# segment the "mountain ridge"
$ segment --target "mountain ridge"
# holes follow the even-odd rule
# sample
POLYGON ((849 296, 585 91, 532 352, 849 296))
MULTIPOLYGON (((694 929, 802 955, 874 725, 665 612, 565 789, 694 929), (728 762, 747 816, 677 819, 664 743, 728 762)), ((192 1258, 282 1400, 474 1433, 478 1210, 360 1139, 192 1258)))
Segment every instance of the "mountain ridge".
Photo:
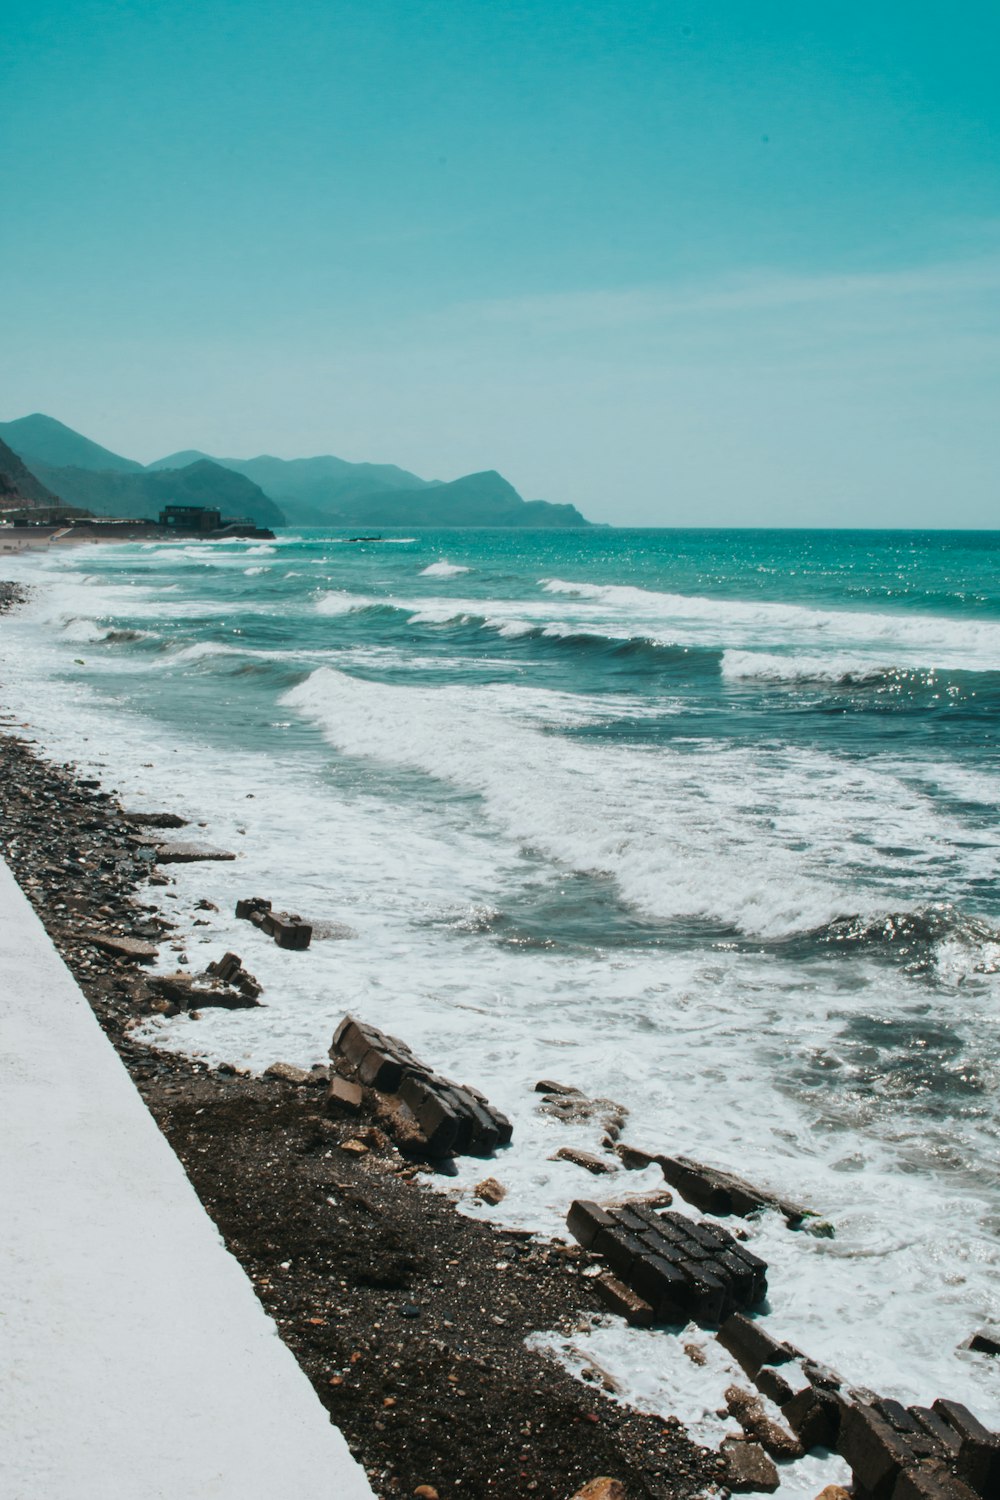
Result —
POLYGON ((0 437, 33 470, 36 463, 59 467, 73 467, 102 471, 143 472, 144 465, 105 448, 53 418, 41 413, 35 413, 22 418, 0 423, 0 437))
POLYGON ((0 436, 39 479, 67 504, 81 503, 102 515, 133 515, 166 503, 200 504, 240 513, 262 526, 405 527, 413 526, 588 527, 592 524, 572 505, 526 500, 496 470, 484 470, 449 481, 427 480, 396 465, 348 461, 330 454, 286 460, 263 453, 251 459, 219 458, 195 449, 178 450, 145 466, 101 446, 53 418, 37 413, 0 424, 0 436))
POLYGON ((36 465, 36 473, 60 498, 70 504, 85 506, 99 514, 122 518, 157 519, 160 510, 169 504, 196 505, 220 509, 226 518, 247 519, 262 527, 284 526, 287 520, 280 508, 251 481, 209 460, 200 460, 182 469, 151 472, 98 471, 79 467, 58 468, 43 464, 36 465))
POLYGON ((18 454, 0 439, 0 507, 5 508, 10 506, 30 508, 43 507, 59 507, 60 498, 48 489, 28 468, 18 454))

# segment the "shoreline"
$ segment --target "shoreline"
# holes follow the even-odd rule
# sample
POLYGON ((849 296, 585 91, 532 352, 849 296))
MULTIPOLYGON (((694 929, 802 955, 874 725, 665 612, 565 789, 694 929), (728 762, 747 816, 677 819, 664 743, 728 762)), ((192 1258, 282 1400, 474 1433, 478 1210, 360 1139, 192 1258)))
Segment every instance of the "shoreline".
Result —
MULTIPOLYGON (((651 1416, 615 1400, 615 1379, 591 1360, 581 1383, 558 1359, 525 1346, 532 1333, 566 1341, 608 1325, 607 1302, 596 1295, 600 1259, 577 1246, 458 1214, 453 1195, 416 1180, 419 1167, 383 1134, 384 1116, 369 1097, 359 1118, 327 1114, 320 1080, 292 1067, 282 1076, 257 1076, 218 1059, 214 1065, 136 1039, 132 1028, 167 1008, 168 988, 143 968, 158 946, 190 947, 199 915, 142 903, 145 884, 172 885, 170 867, 155 868, 148 815, 128 816, 119 802, 69 764, 55 766, 0 724, 2 844, 11 866, 229 1247, 380 1495, 530 1493, 568 1500, 582 1484, 608 1473, 626 1486, 626 1495, 682 1500, 732 1484, 732 1429, 719 1455, 692 1442, 677 1419, 651 1416)), ((705 1348, 661 1332, 664 1361, 703 1364, 705 1348)), ((790 1229, 815 1216, 774 1199, 734 1211, 780 1208, 790 1229)), ((0 613, 24 603, 32 588, 0 583, 0 613)), ((659 1163, 669 1184, 678 1161, 623 1147, 625 1153, 659 1163)), ((793 1467, 781 1470, 796 1498, 814 1495, 793 1467)), ((503 1156, 481 1162, 480 1177, 503 1172, 503 1156)), ((703 1213, 731 1212, 698 1200, 680 1189, 703 1213)), ((876 1400, 843 1385, 848 1402, 876 1400)), ((703 1169, 742 1188, 749 1184, 715 1169, 703 1169)), ((185 905, 212 905, 196 898, 188 881, 185 905)), ((588 1198, 589 1179, 581 1174, 579 1197, 588 1198)), ((729 1413, 752 1436, 728 1399, 729 1413)), ((327 1034, 341 1017, 333 1008, 327 1034)))
MULTIPOLYGON (((150 866, 137 856, 141 833, 110 795, 43 759, 28 741, 0 731, 1 850, 224 1239, 379 1495, 407 1495, 427 1484, 445 1496, 509 1493, 566 1500, 582 1485, 604 1474, 619 1479, 631 1499, 686 1500, 721 1484, 725 1461, 691 1442, 678 1421, 645 1414, 614 1400, 596 1367, 587 1385, 523 1342, 532 1332, 573 1331, 605 1311, 583 1270, 591 1259, 582 1250, 462 1216, 447 1196, 415 1181, 416 1171, 369 1119, 340 1121, 324 1114, 320 1089, 206 1065, 134 1040, 130 1029, 163 1004, 142 967, 131 958, 103 951, 90 940, 95 928, 143 943, 164 941, 170 929, 141 898, 150 866), (371 1141, 363 1155, 341 1149, 360 1134, 371 1141)), ((27 595, 18 584, 0 588, 0 611, 17 607, 27 595)))

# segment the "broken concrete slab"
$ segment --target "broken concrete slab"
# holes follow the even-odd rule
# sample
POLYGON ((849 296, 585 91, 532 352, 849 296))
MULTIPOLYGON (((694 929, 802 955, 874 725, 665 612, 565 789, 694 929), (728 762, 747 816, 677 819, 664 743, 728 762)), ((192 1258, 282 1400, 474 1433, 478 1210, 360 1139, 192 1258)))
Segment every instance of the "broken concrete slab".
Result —
POLYGON ((202 975, 194 976, 184 971, 177 971, 173 973, 152 976, 149 982, 151 988, 179 1011, 190 1011, 210 1007, 233 1009, 254 1008, 259 1002, 256 996, 202 975))
POLYGON ((618 1170, 615 1164, 593 1153, 567 1146, 563 1146, 550 1156, 548 1160, 559 1161, 566 1161, 583 1168, 595 1175, 609 1174, 618 1170))
POLYGON ((864 1404, 845 1405, 835 1445, 836 1450, 850 1466, 856 1482, 874 1500, 890 1500, 898 1477, 904 1470, 915 1466, 915 1456, 907 1443, 872 1406, 864 1404))
POLYGON ((511 1140, 512 1123, 479 1091, 436 1074, 413 1054, 406 1044, 349 1015, 337 1025, 329 1052, 338 1070, 382 1095, 387 1125, 400 1147, 441 1159, 456 1154, 488 1156, 511 1140))
POLYGON ((363 1089, 359 1084, 335 1075, 330 1081, 325 1103, 328 1109, 335 1112, 353 1115, 359 1114, 363 1106, 364 1094, 363 1089))
POLYGON ((779 1475, 776 1466, 758 1444, 736 1437, 723 1438, 720 1453, 726 1461, 725 1483, 732 1493, 772 1493, 779 1488, 779 1475))
POLYGON ((963 1343, 962 1348, 996 1357, 1000 1355, 1000 1329, 992 1327, 985 1327, 976 1331, 963 1343))
POLYGON ((721 1326, 716 1336, 719 1342, 737 1361, 751 1378, 755 1377, 763 1365, 783 1365, 796 1358, 797 1352, 788 1345, 776 1339, 759 1323, 740 1313, 734 1313, 721 1326))
POLYGON ((181 863, 189 863, 206 861, 225 862, 235 861, 236 857, 234 853, 188 843, 155 845, 155 858, 159 864, 181 863))
POLYGON ((264 1076, 268 1077, 297 1086, 316 1085, 318 1080, 311 1070, 306 1070, 291 1064, 279 1061, 272 1064, 264 1070, 264 1076))
POLYGON ((114 956, 145 964, 154 962, 158 954, 157 946, 146 941, 122 935, 102 932, 93 932, 86 935, 86 939, 100 950, 114 956))
POLYGON ((726 1389, 725 1396, 728 1410, 750 1439, 759 1443, 774 1459, 796 1459, 802 1457, 805 1450, 799 1439, 767 1415, 759 1398, 735 1385, 726 1389))
POLYGON ((1000 1496, 1000 1435, 988 1429, 961 1403, 939 1398, 933 1404, 933 1410, 959 1437, 960 1445, 955 1467, 958 1476, 984 1497, 1000 1496))
POLYGON ((128 810, 123 812, 123 817, 129 822, 140 827, 149 827, 159 829, 177 829, 188 826, 188 820, 176 814, 168 812, 143 812, 128 810))
POLYGON ((766 1294, 766 1265, 719 1226, 697 1222, 683 1215, 638 1204, 602 1207, 584 1199, 573 1202, 567 1216, 567 1227, 580 1244, 602 1258, 614 1274, 653 1307, 657 1321, 671 1323, 693 1319, 712 1327, 736 1306, 752 1304, 766 1294))
POLYGON ((801 1228, 811 1216, 809 1211, 766 1190, 758 1188, 732 1173, 705 1165, 689 1158, 660 1155, 654 1158, 661 1168, 666 1179, 685 1200, 703 1212, 723 1217, 731 1215, 747 1217, 766 1209, 772 1209, 782 1214, 789 1228, 801 1228))
POLYGON ((653 1306, 620 1280, 609 1273, 603 1273, 594 1282, 595 1291, 610 1311, 624 1318, 631 1326, 646 1327, 651 1326, 655 1320, 655 1314, 653 1306))

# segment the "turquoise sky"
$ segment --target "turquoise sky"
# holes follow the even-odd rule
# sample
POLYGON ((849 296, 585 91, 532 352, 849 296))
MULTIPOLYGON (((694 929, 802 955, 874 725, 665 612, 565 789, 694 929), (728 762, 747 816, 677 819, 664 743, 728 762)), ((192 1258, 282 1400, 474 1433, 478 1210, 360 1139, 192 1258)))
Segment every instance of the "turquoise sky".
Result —
POLYGON ((8 2, 0 58, 1 418, 45 410, 108 446, 144 460, 190 446, 226 455, 318 453, 399 463, 432 477, 496 466, 527 496, 577 502, 592 518, 635 524, 999 525, 1000 11, 995 4, 574 3, 348 3, 8 2))

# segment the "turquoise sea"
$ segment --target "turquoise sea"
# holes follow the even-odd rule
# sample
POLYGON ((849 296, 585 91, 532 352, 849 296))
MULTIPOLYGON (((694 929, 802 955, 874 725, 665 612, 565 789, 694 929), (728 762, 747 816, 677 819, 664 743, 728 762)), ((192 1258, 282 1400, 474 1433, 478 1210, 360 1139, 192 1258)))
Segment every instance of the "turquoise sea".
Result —
MULTIPOLYGON (((179 942, 192 966, 232 945, 266 984, 266 1010, 164 1023, 156 1041, 252 1065, 322 1058, 333 1023, 348 1007, 402 1035, 443 1069, 483 1086, 515 1119, 514 1146, 496 1170, 511 1190, 501 1210, 465 1209, 556 1231, 569 1200, 595 1188, 579 1168, 547 1160, 559 1143, 600 1150, 600 1132, 539 1117, 532 1083, 547 1074, 621 1101, 632 1111, 627 1140, 712 1161, 807 1202, 836 1228, 833 1240, 791 1234, 775 1221, 753 1231, 772 1267, 771 1323, 856 1380, 914 1400, 957 1394, 988 1420, 1000 1419, 998 1362, 959 1347, 976 1326, 1000 1320, 1000 826, 1000 533, 594 530, 567 532, 424 532, 356 543, 334 532, 283 532, 275 542, 94 546, 17 560, 4 570, 41 586, 31 605, 0 632, 4 697, 51 752, 93 768, 132 802, 179 808, 242 856, 235 866, 185 870, 163 904, 179 920, 205 894, 222 909, 179 942), (260 894, 354 932, 284 955, 228 917, 237 894, 260 894)), ((667 1372, 665 1388, 678 1411, 699 1399, 667 1372)), ((616 1174, 607 1191, 655 1185, 648 1174, 616 1174)), ((615 1332, 594 1331, 613 1363, 615 1332)), ((455 1181, 460 1189, 477 1180, 474 1162, 455 1181)))

